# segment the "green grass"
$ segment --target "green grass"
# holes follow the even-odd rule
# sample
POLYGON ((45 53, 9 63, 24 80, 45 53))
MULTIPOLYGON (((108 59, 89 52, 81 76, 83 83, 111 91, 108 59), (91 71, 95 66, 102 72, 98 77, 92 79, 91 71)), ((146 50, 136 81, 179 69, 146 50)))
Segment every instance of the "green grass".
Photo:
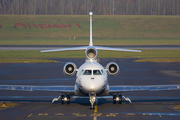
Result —
MULTIPOLYGON (((128 38, 120 39, 108 39, 106 38, 102 39, 98 38, 94 38, 93 41, 94 45, 180 45, 180 39, 178 38, 150 38, 152 39, 146 38, 132 39, 128 38)), ((0 40, 0 45, 88 45, 89 43, 89 38, 78 38, 69 40, 69 38, 63 39, 50 39, 46 38, 42 39, 43 38, 36 39, 32 39, 28 38, 26 39, 12 39, 0 40)))
MULTIPOLYGON (((63 15, 65 16, 57 15, 0 15, 0 23, 2 27, 0 30, 0 45, 80 45, 88 45, 89 41, 89 15, 63 15), (58 28, 40 29, 39 26, 36 30, 33 26, 33 24, 43 24, 41 23, 52 24, 50 25, 57 24, 72 24, 72 28, 58 28), (14 28, 14 23, 22 23, 26 25, 26 22, 30 24, 32 28, 28 28, 20 27, 14 28), (75 23, 79 23, 82 28, 78 28, 75 23), (74 41, 73 37, 77 37, 74 41)), ((128 15, 130 16, 118 15, 112 16, 108 15, 102 16, 104 15, 93 15, 93 30, 94 44, 97 45, 170 45, 168 44, 175 45, 180 45, 180 16, 134 16, 128 15)))
POLYGON ((0 59, 0 63, 47 63, 50 62, 48 63, 56 62, 60 62, 58 61, 51 60, 45 59, 0 59))
POLYGON ((149 58, 145 59, 140 59, 133 61, 136 62, 180 62, 180 58, 149 58))
MULTIPOLYGON (((84 51, 74 51, 58 52, 40 53, 40 51, 38 50, 1 50, 0 58, 2 59, 9 58, 44 58, 85 58, 85 54, 84 51)), ((179 50, 175 50, 171 49, 169 50, 142 50, 142 52, 140 53, 130 52, 126 52, 108 51, 98 51, 98 58, 140 58, 155 58, 153 57, 160 58, 179 58, 180 54, 179 50)))

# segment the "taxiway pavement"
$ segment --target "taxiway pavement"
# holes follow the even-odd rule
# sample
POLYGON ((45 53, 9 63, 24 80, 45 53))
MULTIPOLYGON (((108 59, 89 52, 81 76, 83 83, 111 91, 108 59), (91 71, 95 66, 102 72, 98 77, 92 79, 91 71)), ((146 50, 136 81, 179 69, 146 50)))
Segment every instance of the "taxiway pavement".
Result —
MULTIPOLYGON (((61 105, 59 101, 54 104, 51 104, 52 99, 59 96, 61 94, 54 92, 36 92, 14 91, 10 91, 0 90, 0 102, 8 101, 20 103, 15 107, 7 109, 1 110, 0 113, 1 119, 6 120, 27 119, 31 120, 50 119, 54 120, 59 119, 88 119, 92 120, 107 119, 132 119, 136 120, 143 119, 152 119, 157 120, 161 119, 166 120, 172 119, 179 120, 180 116, 180 111, 174 108, 175 105, 180 105, 180 90, 172 91, 157 91, 151 92, 147 91, 141 92, 126 92, 122 94, 127 97, 128 97, 132 100, 132 104, 123 100, 123 105, 115 104, 117 105, 112 104, 112 99, 106 98, 102 98, 98 100, 98 106, 93 110, 89 110, 89 99, 87 98, 79 99, 81 98, 71 98, 71 105, 61 105)), ((65 63, 70 61, 75 63, 79 67, 84 61, 84 59, 74 59, 58 58, 59 63, 0 63, 0 84, 11 84, 18 85, 16 84, 26 85, 74 85, 75 81, 75 76, 70 78, 63 74, 63 67, 65 63)), ((134 59, 127 59, 129 58, 122 59, 118 58, 108 59, 104 58, 100 59, 100 63, 104 66, 109 62, 115 62, 119 64, 120 68, 120 72, 118 76, 113 77, 109 77, 109 85, 140 85, 173 84, 180 84, 180 63, 133 63, 134 59)))

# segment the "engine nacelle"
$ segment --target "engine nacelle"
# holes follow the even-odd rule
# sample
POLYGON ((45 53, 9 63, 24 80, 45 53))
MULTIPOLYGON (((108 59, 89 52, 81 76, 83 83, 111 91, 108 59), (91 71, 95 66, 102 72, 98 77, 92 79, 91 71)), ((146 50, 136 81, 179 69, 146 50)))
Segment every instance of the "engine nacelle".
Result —
POLYGON ((76 72, 77 67, 74 63, 70 62, 69 62, 65 64, 63 70, 64 74, 70 77, 74 75, 76 72))
POLYGON ((87 48, 87 50, 85 52, 86 58, 89 59, 96 59, 98 54, 98 50, 97 52, 96 48, 92 47, 91 47, 87 48))
POLYGON ((114 62, 111 62, 107 64, 106 67, 107 73, 111 76, 116 76, 119 72, 119 68, 118 64, 114 62))

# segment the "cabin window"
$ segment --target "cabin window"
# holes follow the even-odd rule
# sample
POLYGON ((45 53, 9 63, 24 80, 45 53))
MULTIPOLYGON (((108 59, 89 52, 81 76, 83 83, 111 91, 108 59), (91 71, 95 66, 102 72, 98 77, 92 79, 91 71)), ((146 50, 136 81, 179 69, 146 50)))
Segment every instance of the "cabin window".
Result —
POLYGON ((83 74, 84 75, 92 75, 92 70, 85 70, 83 74))
POLYGON ((93 70, 93 75, 102 75, 102 74, 100 70, 93 70))

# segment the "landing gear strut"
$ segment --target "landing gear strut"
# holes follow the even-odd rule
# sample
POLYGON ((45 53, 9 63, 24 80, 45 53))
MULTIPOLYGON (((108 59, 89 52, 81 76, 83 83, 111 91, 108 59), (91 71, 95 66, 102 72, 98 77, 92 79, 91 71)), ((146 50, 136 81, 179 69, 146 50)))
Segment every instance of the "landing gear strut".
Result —
POLYGON ((89 94, 90 98, 89 100, 91 104, 90 107, 90 109, 94 109, 95 107, 94 108, 94 103, 96 100, 96 95, 94 94, 89 94))
POLYGON ((52 101, 52 103, 55 103, 53 102, 58 101, 61 96, 57 97, 59 98, 54 98, 52 101))
POLYGON ((65 101, 67 101, 67 104, 70 104, 70 95, 64 96, 66 95, 62 95, 57 98, 54 98, 52 101, 53 104, 54 102, 59 100, 60 98, 61 100, 61 104, 65 104, 65 101))

